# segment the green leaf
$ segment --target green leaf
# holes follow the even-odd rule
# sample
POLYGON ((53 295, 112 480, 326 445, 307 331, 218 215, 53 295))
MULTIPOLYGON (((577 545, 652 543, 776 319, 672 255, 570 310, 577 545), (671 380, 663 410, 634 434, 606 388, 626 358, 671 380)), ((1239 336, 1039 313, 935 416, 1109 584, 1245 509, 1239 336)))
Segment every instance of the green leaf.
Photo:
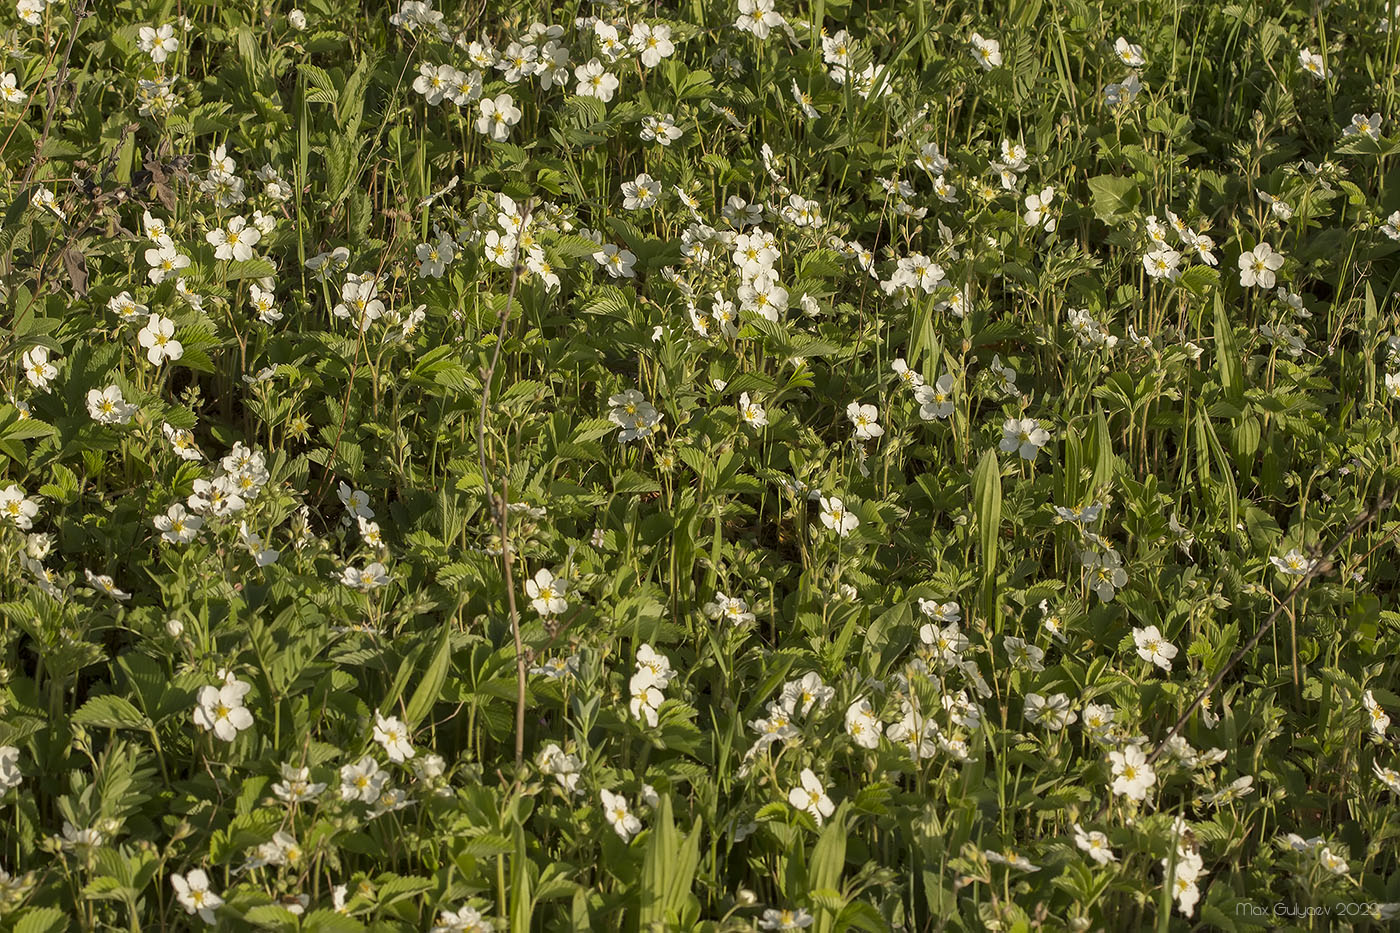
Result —
POLYGON ((337 912, 328 908, 322 908, 311 912, 304 917, 302 923, 302 930, 306 933, 359 933, 365 929, 362 923, 354 918, 337 912))
POLYGON ((73 471, 60 463, 53 463, 48 468, 52 481, 41 486, 39 490, 40 495, 63 504, 70 504, 79 498, 80 483, 73 471))
POLYGON ((1130 214, 1140 201, 1140 193, 1134 178, 1103 175, 1088 179, 1095 215, 1099 220, 1110 223, 1130 214))
POLYGON ((152 724, 131 702, 122 697, 113 694, 91 698, 72 716, 72 721, 77 725, 109 728, 150 729, 152 724))
POLYGON ((662 797, 657 809, 643 862, 640 889, 640 929, 667 928, 668 916, 679 914, 686 899, 690 896, 698 863, 700 829, 698 823, 687 837, 682 838, 674 825, 671 798, 668 794, 662 797))
POLYGON ((524 831, 520 824, 516 823, 514 827, 515 853, 511 860, 510 921, 510 933, 530 933, 534 904, 530 872, 531 864, 528 857, 524 831))
POLYGON ((226 279, 230 281, 243 279, 271 277, 276 275, 276 266, 271 262, 264 259, 249 259, 251 260, 230 262, 227 268, 226 279))
POLYGON ((404 721, 410 729, 416 727, 431 709, 441 693, 451 661, 451 626, 444 621, 434 654, 422 678, 407 704, 404 716, 404 721))
POLYGON ((1214 304, 1214 333, 1216 345, 1216 363, 1222 387, 1227 398, 1238 405, 1244 399, 1244 388, 1243 365, 1234 336, 1232 325, 1226 313, 1222 296, 1217 292, 1214 304))
POLYGON ((831 892, 836 898, 826 898, 820 907, 815 928, 816 933, 831 933, 835 926, 836 916, 845 901, 839 894, 844 867, 848 833, 846 822, 849 804, 843 802, 821 833, 811 855, 808 872, 809 893, 817 903, 817 892, 831 892))
POLYGON ((56 908, 50 907, 42 907, 25 910, 12 927, 13 933, 62 933, 69 928, 63 912, 56 908))
POLYGON ((996 451, 988 450, 980 460, 973 477, 973 498, 978 519, 979 539, 982 558, 982 581, 984 608, 989 622, 994 622, 996 613, 996 583, 997 545, 1001 516, 1002 495, 1000 465, 996 451))

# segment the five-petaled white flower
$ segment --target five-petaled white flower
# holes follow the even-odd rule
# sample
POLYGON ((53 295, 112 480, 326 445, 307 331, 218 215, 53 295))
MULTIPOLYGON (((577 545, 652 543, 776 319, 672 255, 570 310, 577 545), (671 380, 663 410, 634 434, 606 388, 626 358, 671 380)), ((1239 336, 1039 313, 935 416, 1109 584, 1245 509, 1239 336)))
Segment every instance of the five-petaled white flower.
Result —
POLYGON ((198 914, 203 922, 213 925, 216 921, 215 911, 225 903, 221 897, 210 890, 207 874, 201 869, 193 869, 183 876, 177 873, 171 875, 171 882, 179 902, 189 915, 198 914))
POLYGON ((852 401, 846 408, 847 417, 853 423, 856 439, 863 441, 883 436, 884 429, 878 422, 879 413, 877 407, 871 404, 863 404, 852 401))
POLYGON ((600 795, 604 816, 608 823, 625 843, 643 828, 640 820, 631 813, 626 799, 621 795, 602 788, 600 795))
POLYGON ((839 536, 845 537, 860 524, 859 518, 848 511, 842 498, 834 497, 820 497, 821 513, 821 520, 826 528, 836 531, 839 536))
POLYGON ((1109 753, 1113 777, 1112 792, 1139 801, 1145 799, 1147 792, 1155 783, 1156 775, 1139 745, 1128 745, 1121 751, 1113 751, 1109 753))
POLYGON ((27 497, 24 489, 15 484, 9 484, 0 494, 0 520, 7 521, 15 525, 18 529, 28 531, 32 526, 32 520, 38 514, 39 506, 37 502, 27 497))
POLYGON ((159 365, 167 360, 174 361, 183 357, 183 344, 175 338, 175 322, 154 312, 149 317, 138 335, 138 341, 141 347, 146 349, 146 358, 152 364, 159 365))
POLYGON ((246 219, 241 215, 230 218, 225 226, 212 229, 206 233, 206 239, 215 249, 215 258, 221 260, 245 261, 254 257, 253 247, 260 241, 262 234, 258 227, 249 225, 246 219))
POLYGON ((498 143, 504 141, 509 137, 512 127, 521 121, 522 112, 515 104, 514 98, 508 93, 503 93, 494 98, 483 98, 479 103, 480 114, 475 125, 478 132, 489 136, 498 143))
POLYGON ((1254 286, 1265 289, 1274 288, 1276 280, 1276 271, 1281 268, 1285 260, 1284 254, 1276 252, 1267 242, 1261 242, 1253 250, 1242 253, 1238 260, 1241 286, 1247 287, 1254 286))
POLYGON ((125 424, 137 410, 137 406, 125 402, 120 388, 114 384, 101 390, 93 389, 88 392, 87 399, 88 412, 93 419, 102 424, 125 424))
POLYGON ((1271 556, 1269 559, 1272 565, 1285 575, 1294 576, 1301 576, 1311 572, 1318 562, 1314 559, 1308 559, 1298 548, 1293 548, 1282 556, 1271 556))
POLYGON ((374 740, 381 744, 390 760, 396 762, 401 762, 414 757, 415 752, 409 740, 408 727, 396 717, 383 717, 376 709, 373 733, 374 740))
POLYGON ((1145 628, 1135 628, 1133 632, 1137 653, 1142 659, 1149 661, 1165 671, 1170 672, 1173 658, 1177 655, 1178 649, 1165 639, 1156 626, 1152 625, 1145 628))
POLYGON ((199 691, 193 717, 196 724, 206 731, 211 731, 220 739, 226 742, 233 742, 238 732, 250 728, 253 723, 252 713, 243 705, 243 699, 251 689, 251 684, 236 679, 217 686, 205 686, 199 691))
POLYGON ((1042 428, 1036 419, 1013 419, 1007 419, 1003 427, 1003 437, 999 444, 1000 451, 1009 453, 1016 450, 1021 458, 1032 461, 1036 459, 1039 451, 1050 439, 1049 432, 1042 428))
POLYGON ((565 581, 557 579, 548 569, 540 569, 533 578, 525 583, 526 594, 532 599, 532 605, 539 614, 547 616, 560 614, 567 610, 568 604, 565 598, 567 593, 565 581))
POLYGON ((989 71, 1002 64, 1002 58, 999 41, 985 38, 974 32, 970 40, 973 50, 974 58, 984 70, 989 71))

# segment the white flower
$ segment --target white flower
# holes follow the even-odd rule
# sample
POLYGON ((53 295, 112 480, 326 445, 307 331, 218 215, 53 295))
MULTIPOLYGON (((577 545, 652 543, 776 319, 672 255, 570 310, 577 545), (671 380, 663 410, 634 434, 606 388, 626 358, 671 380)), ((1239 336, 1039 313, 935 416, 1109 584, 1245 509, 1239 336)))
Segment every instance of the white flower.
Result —
POLYGON ((666 148, 683 135, 683 131, 675 125, 674 118, 670 113, 653 115, 644 118, 640 138, 648 142, 654 141, 666 148))
POLYGON ((1139 657, 1152 663, 1170 673, 1173 658, 1177 655, 1178 649, 1165 639, 1156 626, 1152 625, 1145 628, 1134 628, 1133 635, 1139 657))
POLYGON ((1012 849, 1008 848, 1002 851, 984 850, 983 855, 991 863, 1003 864, 1024 871, 1038 871, 1039 867, 1030 862, 1027 858, 1012 849))
POLYGON ((1078 717, 1071 709, 1067 694, 1059 693, 1046 697, 1036 693, 1028 693, 1025 698, 1025 716, 1032 724, 1043 724, 1052 731, 1059 731, 1076 721, 1078 717))
POLYGON ((206 235, 206 240, 215 247, 215 258, 221 260, 245 261, 254 257, 253 247, 260 241, 262 234, 258 227, 249 225, 243 215, 230 218, 225 227, 210 230, 206 235))
POLYGON ((506 92, 494 98, 483 98, 479 104, 480 115, 475 125, 478 132, 491 137, 495 141, 502 142, 508 138, 512 127, 521 121, 522 111, 515 104, 513 97, 506 92))
POLYGON ((0 494, 0 521, 8 521, 21 530, 26 531, 32 528, 32 519, 38 514, 39 506, 37 502, 28 498, 23 488, 15 484, 9 484, 0 494))
POLYGON ((362 570, 348 564, 338 576, 333 573, 332 577, 345 586, 365 592, 388 584, 392 578, 387 574, 385 566, 380 562, 376 561, 368 564, 362 570))
POLYGON ((1053 232, 1057 224, 1056 218, 1050 213, 1050 205, 1056 193, 1053 187, 1046 187, 1037 194, 1032 194, 1026 197, 1024 202, 1026 210, 1024 217, 1025 222, 1031 226, 1042 225, 1047 232, 1053 232))
POLYGON ((385 307, 382 301, 378 298, 377 281, 374 275, 349 273, 341 290, 342 301, 332 308, 332 314, 343 319, 352 320, 363 332, 375 320, 384 314, 385 307))
POLYGON ((374 740, 381 744, 390 760, 399 763, 414 757, 415 752, 410 742, 406 725, 396 717, 385 718, 376 709, 373 733, 374 740))
POLYGON ((455 911, 444 910, 440 912, 437 925, 431 927, 429 933, 491 933, 495 928, 492 918, 485 917, 476 909, 469 906, 465 906, 455 911))
POLYGON ((344 765, 340 770, 341 787, 340 791, 342 798, 348 801, 375 802, 390 778, 388 773, 381 770, 379 765, 370 755, 365 755, 355 763, 344 765))
POLYGON ((754 621, 756 617, 750 610, 746 601, 741 598, 731 597, 724 593, 717 591, 713 600, 703 607, 707 616, 712 619, 724 619, 735 625, 740 625, 754 621))
POLYGON ((1075 845, 1090 856, 1097 864, 1101 865, 1117 861, 1117 857, 1110 847, 1108 838, 1104 833, 1097 831, 1085 831, 1077 822, 1073 827, 1075 845))
POLYGON ((369 506, 369 497, 367 493, 361 490, 355 490, 343 481, 338 486, 338 496, 351 516, 358 518, 373 519, 376 513, 369 506))
POLYGON ((974 57, 984 70, 989 71, 1002 64, 1002 58, 999 41, 984 38, 975 32, 971 37, 970 42, 973 48, 974 57))
POLYGON ((1384 735, 1390 723, 1390 719, 1384 710, 1375 699, 1371 690, 1367 690, 1363 696, 1363 706, 1367 712, 1371 731, 1378 735, 1384 735))
POLYGON ((674 46, 670 39, 671 32, 670 27, 662 24, 650 25, 638 22, 632 25, 629 43, 638 54, 642 64, 649 68, 657 66, 662 59, 671 55, 674 51, 674 46))
POLYGON ((611 100, 619 85, 619 79, 607 71, 604 64, 594 57, 586 64, 575 67, 575 75, 577 82, 576 94, 580 96, 593 97, 605 103, 611 100))
POLYGON ((1153 278, 1164 278, 1170 280, 1174 280, 1179 277, 1180 252, 1167 248, 1162 248, 1148 253, 1143 257, 1144 270, 1153 278))
POLYGON ((624 198, 623 207, 627 210, 639 210, 649 208, 656 204, 662 189, 662 185, 648 174, 643 173, 638 175, 634 181, 623 183, 621 187, 624 198))
POLYGON ((654 650, 650 644, 644 643, 637 649, 636 662, 638 670, 645 669, 650 671, 656 679, 659 687, 665 688, 676 675, 668 657, 663 654, 654 650))
POLYGON ((877 748, 883 725, 876 717, 870 702, 863 697, 854 701, 848 708, 845 715, 845 731, 858 746, 869 749, 877 748))
POLYGON ((1147 791, 1154 785, 1156 777, 1155 772, 1146 760, 1146 756, 1139 745, 1129 745, 1122 751, 1113 751, 1109 754, 1113 777, 1112 789, 1113 793, 1126 796, 1133 800, 1142 801, 1146 796, 1147 791))
POLYGON ((137 406, 126 403, 118 386, 111 385, 102 390, 92 389, 87 394, 87 406, 90 416, 99 423, 107 425, 127 423, 137 410, 137 406))
POLYGON ((1101 551, 1087 550, 1082 552, 1080 557, 1088 583, 1102 602, 1109 602, 1115 597, 1116 591, 1123 588, 1129 580, 1127 572, 1123 569, 1121 555, 1115 550, 1109 548, 1101 551))
POLYGON ((1115 44, 1115 53, 1122 62, 1129 67, 1138 68, 1145 64, 1145 60, 1141 46, 1129 43, 1124 37, 1117 37, 1115 44))
POLYGON ((637 671, 629 680, 629 709, 633 717, 639 720, 645 720, 649 727, 654 728, 658 725, 658 711, 665 698, 660 689, 663 685, 652 671, 643 668, 637 671))
POLYGON ((852 401, 846 408, 847 417, 853 423, 856 439, 863 441, 882 436, 884 432, 883 428, 878 422, 878 410, 876 406, 852 401))
POLYGON ((837 532, 838 536, 845 537, 860 524, 858 517, 848 512, 842 499, 837 497, 820 497, 821 510, 821 520, 824 526, 837 532))
POLYGON ((788 801, 794 807, 809 814, 819 826, 824 818, 830 816, 835 810, 834 803, 827 794, 821 782, 809 767, 800 773, 800 785, 789 790, 788 801))
POLYGON ((734 24, 740 31, 748 32, 760 40, 766 39, 773 28, 785 24, 785 19, 774 10, 774 0, 738 0, 739 15, 734 24))
POLYGON ((1346 875, 1349 868, 1346 858, 1332 852, 1330 848, 1324 847, 1318 851, 1319 863, 1326 869, 1338 875, 1346 875))
POLYGON ((916 388, 914 394, 919 406, 919 415, 922 420, 947 419, 953 412, 952 392, 956 379, 950 374, 945 373, 938 378, 932 386, 923 385, 916 388))
POLYGON ((273 792, 282 800, 289 803, 295 803, 312 800, 325 790, 326 784, 312 782, 310 769, 306 767, 295 767, 284 762, 281 766, 282 781, 272 785, 273 792))
POLYGON ((1382 232, 1388 237, 1394 240, 1400 240, 1400 210, 1397 210, 1388 216, 1381 228, 1382 232))
POLYGON ((213 731, 218 738, 226 742, 232 742, 238 733, 251 727, 253 723, 252 713, 243 706, 243 698, 251 689, 251 684, 236 679, 219 686, 205 686, 199 691, 193 717, 196 724, 206 731, 213 731))
POLYGON ((21 105, 27 100, 27 94, 18 87, 16 75, 10 72, 6 72, 0 78, 0 101, 7 105, 21 105))
POLYGON ((57 369, 49 361, 49 349, 40 345, 26 351, 22 356, 21 360, 24 373, 31 386, 42 391, 46 389, 51 381, 57 376, 57 369))
POLYGON ((815 924, 815 918, 807 909, 780 909, 770 908, 765 910, 762 916, 757 923, 759 929, 767 931, 780 931, 784 933, 805 929, 815 924))
POLYGON ((1324 79, 1332 76, 1333 72, 1326 67, 1322 56, 1307 49, 1301 49, 1298 58, 1300 64, 1307 72, 1320 79, 1324 79))
POLYGON ((566 586, 564 582, 556 579, 548 569, 540 569, 533 578, 525 583, 525 591, 532 601, 532 605, 539 614, 546 616, 559 614, 565 612, 569 606, 566 600, 566 586))
POLYGON ((138 333, 138 341, 141 347, 145 348, 147 361, 158 366, 166 360, 179 360, 183 355, 183 346, 180 341, 174 339, 175 327, 174 321, 153 312, 149 317, 144 326, 138 333))
POLYGON ((1032 461, 1036 459, 1039 451, 1050 439, 1049 432, 1040 427, 1037 419, 1009 419, 1004 423, 1003 436, 998 446, 1002 452, 1018 451, 1021 458, 1032 461))
POLYGON ((118 602, 130 600, 131 594, 118 588, 111 576, 95 574, 89 569, 85 568, 84 572, 87 583, 95 590, 99 590, 118 602))
POLYGON ((1261 242, 1253 250, 1242 253, 1237 261, 1240 272, 1240 284, 1244 287, 1256 286, 1266 289, 1274 288, 1276 280, 1275 272, 1283 265, 1285 258, 1281 253, 1275 252, 1269 244, 1261 242))
POLYGON ((613 278, 635 278, 633 267, 637 257, 631 251, 611 243, 601 245, 599 250, 592 254, 592 258, 613 278))
POLYGON ((10 789, 19 786, 23 778, 18 768, 19 750, 13 746, 0 746, 0 796, 10 789))
POLYGON ((185 909, 187 913, 192 915, 197 913, 206 924, 215 924, 215 910, 224 904, 223 899, 209 889, 209 880, 203 869, 195 869, 184 875, 172 873, 171 881, 179 902, 185 909))
POLYGON ((1317 566, 1317 560, 1307 558, 1298 548, 1292 548, 1282 557, 1272 556, 1268 559, 1281 573, 1291 576, 1301 576, 1309 573, 1317 566))
POLYGON ((553 776, 560 787, 570 794, 579 792, 578 785, 581 775, 580 771, 582 763, 576 756, 565 753, 557 743, 549 743, 540 752, 537 757, 538 766, 543 774, 553 776))
POLYGON ((640 820, 630 812, 627 802, 622 795, 604 789, 599 792, 605 818, 624 843, 629 841, 642 827, 640 820))
POLYGON ((742 423, 751 428, 762 428, 768 424, 766 412, 761 406, 751 401, 748 392, 743 392, 740 397, 739 404, 739 418, 742 423))
POLYGON ((825 707, 835 693, 835 689, 825 684, 818 672, 808 672, 803 677, 785 682, 779 701, 781 707, 793 715, 808 715, 814 707, 819 710, 825 707))
POLYGON ((158 515, 152 520, 155 527, 162 532, 162 537, 165 541, 176 544, 186 544, 195 538, 204 521, 201 517, 188 514, 184 505, 177 503, 170 506, 164 515, 158 515))
POLYGON ((1345 136, 1368 136, 1372 139, 1380 139, 1380 113, 1372 113, 1368 116, 1363 113, 1355 113, 1351 119, 1351 125, 1340 132, 1345 136))

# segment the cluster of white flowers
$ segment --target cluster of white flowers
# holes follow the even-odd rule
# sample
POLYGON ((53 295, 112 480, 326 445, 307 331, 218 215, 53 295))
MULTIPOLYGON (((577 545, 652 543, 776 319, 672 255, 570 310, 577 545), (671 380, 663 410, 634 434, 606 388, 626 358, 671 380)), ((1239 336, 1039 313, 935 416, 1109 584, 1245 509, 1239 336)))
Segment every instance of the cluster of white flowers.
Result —
POLYGON ((658 725, 658 712, 665 699, 662 693, 675 677, 675 672, 666 656, 656 651, 648 644, 643 643, 637 650, 636 669, 629 682, 629 708, 633 717, 646 723, 651 729, 658 725))
POLYGON ((1164 881, 1169 887, 1178 910, 1185 916, 1190 918, 1201 895, 1197 883, 1204 875, 1204 862, 1183 821, 1178 819, 1175 826, 1176 842, 1174 856, 1165 857, 1160 861, 1164 872, 1164 881))
POLYGON ((632 389, 611 396, 608 400, 610 408, 608 419, 620 427, 619 438, 620 443, 628 443, 635 440, 647 438, 658 432, 663 416, 638 390, 632 389))

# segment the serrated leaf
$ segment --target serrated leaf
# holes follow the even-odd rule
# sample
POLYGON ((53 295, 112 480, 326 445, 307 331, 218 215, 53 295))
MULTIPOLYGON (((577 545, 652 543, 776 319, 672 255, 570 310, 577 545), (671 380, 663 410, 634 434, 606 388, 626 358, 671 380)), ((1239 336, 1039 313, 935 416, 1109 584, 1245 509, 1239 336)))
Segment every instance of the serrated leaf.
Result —
POLYGON ((89 699, 72 717, 72 721, 77 725, 109 728, 146 729, 151 728, 151 723, 131 702, 120 696, 106 695, 89 699))
POLYGON ((264 259, 257 258, 249 260, 229 262, 226 272, 226 279, 231 281, 244 279, 274 277, 277 271, 273 263, 264 259))

